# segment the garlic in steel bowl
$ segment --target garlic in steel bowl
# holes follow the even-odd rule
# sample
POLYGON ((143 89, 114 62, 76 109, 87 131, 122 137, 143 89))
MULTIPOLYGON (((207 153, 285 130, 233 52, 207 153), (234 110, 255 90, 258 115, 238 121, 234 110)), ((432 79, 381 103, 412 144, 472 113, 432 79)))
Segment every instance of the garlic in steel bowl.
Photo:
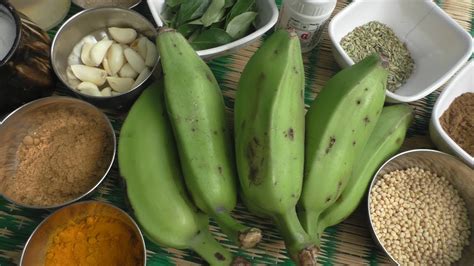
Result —
POLYGON ((146 37, 138 34, 136 30, 131 28, 108 27, 106 34, 101 40, 97 41, 93 35, 88 35, 76 44, 68 58, 68 67, 66 71, 68 85, 83 94, 99 97, 108 97, 118 95, 129 91, 148 76, 157 59, 157 51, 154 44, 146 37))
POLYGON ((153 41, 157 34, 156 28, 144 17, 135 11, 126 9, 110 7, 85 10, 68 19, 59 30, 54 39, 51 50, 53 69, 63 83, 78 96, 100 107, 109 108, 119 108, 130 105, 147 85, 158 63, 158 56, 153 41))

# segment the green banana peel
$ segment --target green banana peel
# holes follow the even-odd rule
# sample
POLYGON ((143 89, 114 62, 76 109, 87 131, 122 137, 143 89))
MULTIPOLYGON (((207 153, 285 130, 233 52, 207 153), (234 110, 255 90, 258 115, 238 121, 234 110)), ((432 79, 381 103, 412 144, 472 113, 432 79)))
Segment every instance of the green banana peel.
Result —
POLYGON ((346 219, 357 207, 362 199, 373 176, 382 163, 397 153, 403 142, 407 131, 413 120, 413 111, 410 106, 403 104, 399 104, 386 107, 384 107, 375 128, 370 137, 370 141, 367 143, 354 166, 353 173, 346 187, 340 196, 334 204, 324 211, 320 217, 318 228, 318 236, 321 237, 323 232, 327 227, 335 225, 346 219))
POLYGON ((120 173, 126 181, 128 198, 135 217, 145 235, 154 242, 161 245, 180 249, 189 248, 193 249, 212 265, 229 265, 233 262, 232 254, 217 242, 208 231, 208 216, 198 211, 188 198, 181 179, 182 176, 174 139, 164 105, 163 92, 163 86, 159 83, 154 83, 142 93, 132 107, 121 129, 118 148, 118 157, 120 173))
POLYGON ((199 209, 215 219, 225 234, 243 248, 250 248, 256 245, 261 239, 261 229, 247 227, 235 220, 231 215, 231 211, 235 208, 237 200, 237 177, 230 133, 227 127, 223 97, 218 84, 212 72, 205 62, 199 57, 189 43, 180 33, 168 28, 162 28, 156 40, 157 47, 159 51, 164 77, 166 109, 170 119, 177 145, 186 185, 193 201, 199 209))
POLYGON ((317 239, 318 223, 320 214, 335 202, 346 185, 352 173, 352 168, 355 160, 365 146, 383 108, 388 73, 383 62, 378 55, 374 54, 348 68, 339 72, 327 82, 311 105, 306 117, 306 135, 304 184, 298 208, 298 213, 301 223, 310 236, 317 239))
POLYGON ((299 40, 295 33, 284 30, 276 30, 262 45, 250 59, 242 73, 237 92, 234 109, 234 128, 237 166, 240 182, 241 197, 249 210, 272 218, 284 238, 289 254, 298 264, 311 265, 315 263, 317 251, 309 235, 305 232, 298 219, 295 208, 302 189, 304 159, 304 70, 299 40))

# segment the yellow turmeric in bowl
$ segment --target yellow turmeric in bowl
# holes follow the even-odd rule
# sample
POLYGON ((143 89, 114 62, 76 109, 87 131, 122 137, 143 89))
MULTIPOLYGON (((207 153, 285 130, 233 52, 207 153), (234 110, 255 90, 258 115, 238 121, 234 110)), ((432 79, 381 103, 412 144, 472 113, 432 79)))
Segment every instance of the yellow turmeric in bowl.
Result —
POLYGON ((102 216, 89 216, 77 221, 72 221, 64 227, 59 229, 50 239, 46 254, 45 266, 62 265, 98 265, 105 266, 120 265, 129 266, 143 265, 143 255, 141 247, 140 239, 136 237, 132 228, 121 220, 110 217, 102 216))

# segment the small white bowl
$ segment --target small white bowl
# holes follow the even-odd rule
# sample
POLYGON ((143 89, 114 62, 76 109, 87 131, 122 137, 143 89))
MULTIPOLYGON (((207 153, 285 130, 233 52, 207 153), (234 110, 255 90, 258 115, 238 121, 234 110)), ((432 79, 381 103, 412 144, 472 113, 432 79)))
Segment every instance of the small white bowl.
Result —
POLYGON ((374 20, 385 24, 390 27, 401 40, 405 42, 415 62, 415 69, 408 81, 394 92, 386 91, 387 102, 410 102, 418 100, 426 96, 441 86, 468 60, 472 53, 473 43, 471 36, 446 13, 432 1, 426 0, 355 0, 335 16, 330 23, 328 29, 333 48, 333 53, 336 60, 341 67, 345 67, 355 64, 339 44, 341 39, 355 28, 374 20))
MULTIPOLYGON (((256 5, 258 14, 255 23, 257 30, 242 38, 227 44, 204 50, 197 51, 197 54, 203 58, 207 58, 207 59, 216 57, 231 53, 255 41, 274 26, 278 19, 278 9, 274 0, 256 0, 256 5)), ((147 0, 148 5, 154 19, 158 27, 162 27, 164 24, 160 16, 163 10, 165 4, 165 0, 147 0)))
POLYGON ((459 146, 445 131, 440 124, 439 119, 448 108, 455 98, 466 92, 470 92, 474 93, 474 60, 469 61, 463 68, 449 83, 439 97, 434 105, 429 128, 431 138, 437 148, 448 153, 456 155, 472 168, 474 168, 474 157, 473 157, 459 146))

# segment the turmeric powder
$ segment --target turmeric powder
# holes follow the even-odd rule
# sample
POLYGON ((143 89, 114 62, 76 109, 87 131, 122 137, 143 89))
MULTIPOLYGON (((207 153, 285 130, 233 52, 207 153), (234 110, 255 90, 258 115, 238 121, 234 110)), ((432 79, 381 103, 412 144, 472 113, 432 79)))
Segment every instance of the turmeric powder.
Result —
POLYGON ((112 266, 120 265, 129 266, 143 265, 144 258, 142 246, 140 239, 136 237, 131 227, 122 221, 111 217, 101 216, 89 216, 78 221, 72 221, 63 228, 59 229, 51 238, 48 245, 45 262, 45 266, 62 265, 79 265, 77 266, 90 265, 112 266))

